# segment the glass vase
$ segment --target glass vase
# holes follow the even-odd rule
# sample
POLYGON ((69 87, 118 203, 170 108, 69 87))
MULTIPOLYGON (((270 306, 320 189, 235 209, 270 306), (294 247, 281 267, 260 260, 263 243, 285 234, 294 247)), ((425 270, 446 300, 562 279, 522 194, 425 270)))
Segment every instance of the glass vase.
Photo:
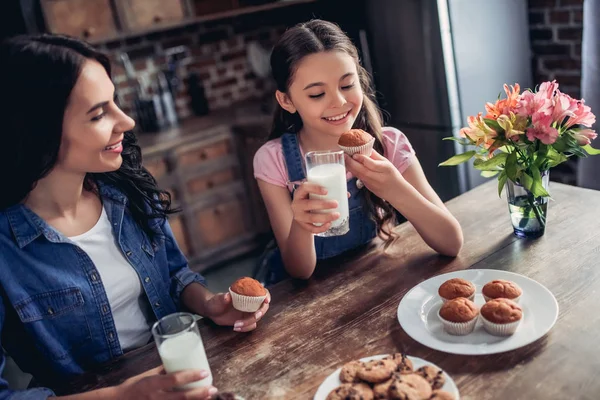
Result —
MULTIPOLYGON (((520 184, 508 180, 506 184, 506 190, 510 216, 515 235, 521 238, 537 238, 542 236, 545 232, 547 217, 547 213, 548 197, 536 197, 520 184)), ((549 172, 545 171, 542 175, 542 185, 548 192, 549 178, 549 172)))

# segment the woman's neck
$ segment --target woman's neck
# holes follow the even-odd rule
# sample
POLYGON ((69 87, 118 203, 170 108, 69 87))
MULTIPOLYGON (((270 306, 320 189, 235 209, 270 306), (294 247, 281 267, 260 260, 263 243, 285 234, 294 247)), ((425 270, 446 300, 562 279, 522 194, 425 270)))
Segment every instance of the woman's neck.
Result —
POLYGON ((48 175, 37 182, 34 188, 29 194, 25 201, 25 205, 44 218, 75 217, 82 201, 86 196, 84 189, 85 174, 67 172, 57 169, 53 169, 48 175))
POLYGON ((301 147, 305 153, 311 151, 339 150, 338 143, 339 138, 334 136, 308 130, 310 129, 303 127, 298 134, 299 142, 301 147))

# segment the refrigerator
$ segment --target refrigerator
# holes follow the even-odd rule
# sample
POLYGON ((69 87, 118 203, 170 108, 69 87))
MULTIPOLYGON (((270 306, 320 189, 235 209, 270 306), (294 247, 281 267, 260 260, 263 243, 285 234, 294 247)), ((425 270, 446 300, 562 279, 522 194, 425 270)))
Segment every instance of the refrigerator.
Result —
POLYGON ((505 83, 512 84, 518 82, 522 88, 531 87, 532 79, 527 0, 366 0, 365 5, 365 29, 358 34, 359 47, 364 64, 372 71, 379 103, 388 115, 387 124, 396 127, 405 133, 415 149, 426 176, 444 202, 484 182, 478 171, 467 165, 456 167, 438 167, 439 163, 465 149, 451 141, 442 141, 443 137, 458 136, 460 128, 466 125, 467 117, 485 111, 484 104, 496 100, 505 83))

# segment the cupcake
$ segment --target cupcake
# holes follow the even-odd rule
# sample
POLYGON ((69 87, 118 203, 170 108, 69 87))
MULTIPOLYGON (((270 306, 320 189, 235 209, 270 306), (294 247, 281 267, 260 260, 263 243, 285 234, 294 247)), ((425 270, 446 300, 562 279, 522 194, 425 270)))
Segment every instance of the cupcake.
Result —
POLYGON ((342 135, 338 142, 339 147, 347 154, 351 156, 355 154, 362 154, 368 156, 371 154, 375 138, 368 133, 360 129, 352 129, 342 135))
POLYGON ((497 299, 492 299, 482 306, 481 310, 481 314, 483 325, 487 332, 493 335, 500 336, 508 336, 514 334, 522 320, 523 316, 522 308, 515 302, 508 299, 499 298, 497 299))
POLYGON ((243 312, 256 312, 261 306, 266 298, 267 292, 261 283, 249 277, 243 277, 234 282, 229 289, 232 298, 233 306, 236 309, 243 312))
POLYGON ((443 324, 444 329, 448 334, 460 336, 470 334, 474 329, 478 318, 479 312, 477 306, 470 300, 466 298, 460 297, 448 301, 443 304, 438 314, 443 324))
POLYGON ((503 298, 509 299, 518 302, 522 294, 522 289, 518 285, 513 282, 505 280, 498 279, 487 283, 482 289, 482 293, 486 302, 492 299, 503 298))
POLYGON ((438 290, 438 293, 444 302, 457 298, 466 298, 472 301, 474 300, 475 292, 475 286, 471 282, 461 278, 455 278, 448 280, 441 285, 438 290))

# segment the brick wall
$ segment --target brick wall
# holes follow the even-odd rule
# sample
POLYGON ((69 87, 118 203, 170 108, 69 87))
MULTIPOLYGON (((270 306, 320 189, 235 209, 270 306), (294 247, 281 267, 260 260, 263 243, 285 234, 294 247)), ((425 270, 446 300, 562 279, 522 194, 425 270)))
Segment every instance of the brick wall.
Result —
POLYGON ((529 0, 529 14, 531 46, 533 55, 532 64, 532 70, 534 74, 534 83, 538 84, 544 81, 556 79, 562 91, 574 97, 580 97, 582 24, 583 14, 583 0, 529 0))
POLYGON ((267 48, 272 46, 285 28, 281 23, 262 25, 260 17, 255 21, 247 19, 227 20, 214 23, 200 24, 104 44, 98 47, 110 56, 113 66, 113 78, 121 100, 122 109, 132 114, 132 101, 135 93, 127 80, 124 69, 118 57, 119 53, 124 51, 128 53, 139 79, 145 79, 150 82, 155 81, 157 71, 165 67, 166 58, 163 53, 165 49, 183 45, 189 48, 191 57, 179 66, 178 74, 182 81, 176 100, 177 112, 181 119, 191 116, 190 99, 187 93, 186 78, 191 71, 197 73, 202 81, 210 109, 226 108, 236 102, 261 97, 272 90, 269 79, 261 79, 253 73, 246 57, 246 46, 253 41, 257 41, 267 48))
MULTIPOLYGON (((532 54, 532 69, 535 86, 544 81, 556 79, 560 86, 560 90, 576 98, 581 97, 581 55, 583 8, 583 0, 528 0, 529 12, 530 35, 532 54)), ((577 158, 571 158, 570 160, 554 168, 550 175, 552 180, 572 185, 576 185, 577 158)))

